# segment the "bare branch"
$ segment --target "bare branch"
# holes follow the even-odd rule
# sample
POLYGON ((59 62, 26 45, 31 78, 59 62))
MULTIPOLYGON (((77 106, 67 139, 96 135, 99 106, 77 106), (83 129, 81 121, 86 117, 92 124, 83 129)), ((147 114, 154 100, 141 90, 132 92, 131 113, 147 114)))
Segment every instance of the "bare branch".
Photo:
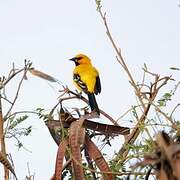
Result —
POLYGON ((6 114, 4 118, 6 119, 6 118, 12 110, 17 100, 20 90, 21 87, 24 80, 25 74, 26 76, 27 70, 25 69, 23 69, 24 71, 23 75, 20 81, 17 89, 16 94, 12 103, 12 104, 6 114))

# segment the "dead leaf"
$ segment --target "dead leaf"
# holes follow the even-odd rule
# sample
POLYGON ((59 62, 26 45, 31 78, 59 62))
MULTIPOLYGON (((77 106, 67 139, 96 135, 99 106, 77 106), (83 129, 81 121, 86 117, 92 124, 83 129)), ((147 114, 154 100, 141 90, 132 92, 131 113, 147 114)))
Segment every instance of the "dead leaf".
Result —
POLYGON ((35 76, 36 76, 43 79, 47 80, 51 82, 57 82, 57 80, 53 77, 49 75, 38 70, 32 69, 30 69, 29 72, 35 76))

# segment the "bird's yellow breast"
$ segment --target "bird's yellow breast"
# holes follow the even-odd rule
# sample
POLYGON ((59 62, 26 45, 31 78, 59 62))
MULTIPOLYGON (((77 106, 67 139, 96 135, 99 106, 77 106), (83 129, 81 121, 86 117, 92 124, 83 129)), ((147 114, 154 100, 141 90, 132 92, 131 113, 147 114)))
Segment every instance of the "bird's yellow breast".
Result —
MULTIPOLYGON (((93 93, 95 88, 96 81, 96 77, 99 75, 98 72, 92 65, 82 64, 83 65, 76 66, 73 72, 73 74, 77 74, 79 75, 81 80, 87 87, 87 91, 91 93, 93 93)), ((80 90, 82 91, 81 87, 79 87, 79 85, 75 82, 76 87, 80 90)))

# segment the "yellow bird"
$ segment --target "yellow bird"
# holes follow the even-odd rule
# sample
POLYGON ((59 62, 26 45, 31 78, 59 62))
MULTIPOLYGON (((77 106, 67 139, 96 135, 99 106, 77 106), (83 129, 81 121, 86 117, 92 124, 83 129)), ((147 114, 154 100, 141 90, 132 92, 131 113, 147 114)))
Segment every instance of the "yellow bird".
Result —
POLYGON ((100 81, 99 74, 96 68, 92 66, 91 61, 86 55, 82 54, 79 54, 69 60, 76 62, 75 63, 76 68, 75 66, 73 73, 73 81, 77 88, 81 91, 85 92, 88 96, 89 104, 92 111, 96 111, 99 116, 100 114, 100 112, 94 94, 96 94, 96 95, 101 92, 101 85, 100 81))

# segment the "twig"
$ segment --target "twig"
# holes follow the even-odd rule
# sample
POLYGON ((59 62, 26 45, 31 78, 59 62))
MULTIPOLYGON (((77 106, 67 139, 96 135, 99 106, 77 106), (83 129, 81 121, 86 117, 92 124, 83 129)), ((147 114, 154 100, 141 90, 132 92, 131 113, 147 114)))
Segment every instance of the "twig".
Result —
POLYGON ((155 107, 158 113, 159 112, 161 114, 171 123, 172 127, 173 128, 177 130, 178 130, 178 127, 177 126, 173 121, 171 117, 172 116, 169 116, 165 113, 157 106, 154 104, 153 104, 155 107))
POLYGON ((109 39, 112 44, 113 48, 114 48, 117 54, 116 58, 126 72, 129 78, 131 83, 135 90, 136 94, 137 95, 140 102, 144 110, 145 110, 145 107, 142 99, 141 98, 141 93, 138 87, 137 87, 135 82, 129 70, 121 53, 121 51, 118 47, 117 49, 117 46, 114 41, 108 26, 106 18, 106 13, 104 13, 104 16, 101 10, 101 8, 99 8, 99 12, 102 19, 104 23, 106 29, 106 33, 109 39))
POLYGON ((4 88, 6 84, 15 77, 15 76, 25 70, 23 69, 25 68, 21 69, 13 73, 13 74, 9 76, 9 78, 4 81, 3 86, 4 88))
POLYGON ((180 105, 180 103, 176 105, 172 111, 170 115, 170 118, 172 118, 172 116, 175 111, 180 105))
MULTIPOLYGON (((6 118, 12 110, 15 104, 19 94, 20 89, 24 79, 24 77, 26 74, 27 70, 26 69, 22 69, 24 70, 24 73, 20 81, 17 89, 16 94, 12 103, 12 104, 7 112, 5 116, 5 120, 6 118)), ((9 79, 11 79, 10 77, 9 79)), ((9 82, 9 81, 8 80, 8 82, 9 82)))
POLYGON ((1 96, 1 98, 8 102, 8 103, 12 105, 13 103, 5 97, 1 96))
POLYGON ((29 114, 34 114, 38 115, 39 114, 35 111, 28 111, 24 110, 26 111, 18 111, 13 113, 6 117, 6 119, 8 119, 12 117, 12 116, 16 116, 18 114, 26 114, 24 113, 29 114))

